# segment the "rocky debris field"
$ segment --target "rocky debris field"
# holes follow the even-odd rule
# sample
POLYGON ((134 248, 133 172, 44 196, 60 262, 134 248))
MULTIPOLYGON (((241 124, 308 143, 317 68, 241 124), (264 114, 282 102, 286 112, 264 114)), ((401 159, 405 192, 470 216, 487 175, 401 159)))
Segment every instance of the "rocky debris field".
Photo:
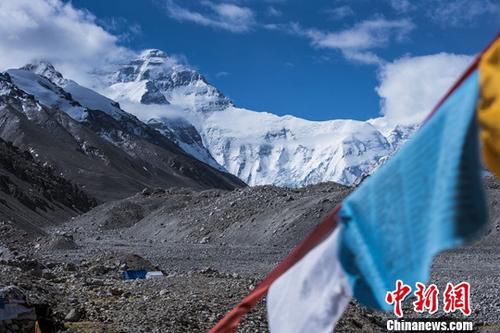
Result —
MULTIPOLYGON (((258 283, 259 279, 234 273, 224 273, 209 267, 197 270, 168 273, 162 278, 146 280, 121 280, 119 272, 125 268, 154 266, 146 262, 128 267, 127 260, 131 257, 116 254, 99 257, 91 262, 85 260, 78 264, 47 262, 19 257, 14 260, 0 262, 0 285, 16 285, 24 292, 30 304, 42 305, 50 309, 50 313, 43 319, 42 328, 47 328, 48 332, 56 331, 65 332, 206 332, 225 314, 231 304, 235 304, 258 283)), ((354 307, 343 319, 339 326, 339 331, 348 331, 352 328, 365 328, 377 333, 383 325, 368 311, 354 307)), ((240 332, 267 332, 267 323, 264 303, 260 303, 258 307, 247 316, 242 323, 240 332)))
MULTIPOLYGON (((332 183, 327 183, 299 189, 288 189, 265 186, 228 191, 212 190, 199 192, 183 189, 147 189, 133 197, 104 204, 59 226, 45 229, 46 236, 38 236, 31 241, 10 243, 0 247, 0 286, 16 286, 23 291, 29 303, 45 309, 41 322, 43 332, 205 332, 252 289, 264 275, 268 272, 338 203, 349 193, 351 189, 332 183), (122 280, 121 272, 129 269, 161 270, 165 276, 149 280, 122 280)), ((481 241, 468 247, 440 254, 434 261, 432 280, 442 289, 447 282, 470 281, 472 288, 472 316, 466 317, 456 314, 452 316, 439 312, 434 317, 445 320, 460 320, 473 321, 477 330, 483 332, 500 332, 500 296, 498 292, 500 259, 500 187, 498 182, 490 180, 485 183, 490 197, 491 226, 481 241)), ((386 332, 386 320, 392 315, 371 311, 353 303, 338 324, 336 332, 386 332)), ((239 332, 268 332, 264 300, 243 320, 239 332)), ((406 313, 411 314, 410 300, 404 304, 406 313)), ((10 238, 23 237, 10 229, 10 238)))

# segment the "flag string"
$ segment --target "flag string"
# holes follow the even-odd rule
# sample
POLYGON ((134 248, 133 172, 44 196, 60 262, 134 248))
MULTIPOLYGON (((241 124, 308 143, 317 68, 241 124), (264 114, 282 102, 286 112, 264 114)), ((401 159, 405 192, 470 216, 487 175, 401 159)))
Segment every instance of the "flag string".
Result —
POLYGON ((269 274, 239 303, 214 327, 208 332, 213 333, 231 333, 235 332, 242 317, 246 314, 261 300, 268 290, 272 283, 300 260, 312 249, 320 243, 334 231, 337 224, 337 219, 341 206, 340 204, 335 207, 311 233, 289 253, 281 263, 269 274))

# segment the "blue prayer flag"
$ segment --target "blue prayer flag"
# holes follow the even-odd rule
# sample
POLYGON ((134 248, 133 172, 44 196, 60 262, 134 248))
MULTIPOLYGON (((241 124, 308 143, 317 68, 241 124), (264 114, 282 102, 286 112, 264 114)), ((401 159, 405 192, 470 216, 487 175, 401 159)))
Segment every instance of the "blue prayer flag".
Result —
POLYGON ((477 69, 447 99, 406 145, 401 148, 395 155, 372 176, 367 179, 342 203, 341 220, 344 225, 340 246, 340 259, 349 279, 355 298, 362 304, 390 311, 391 306, 385 303, 386 291, 392 290, 397 280, 402 280, 411 285, 428 280, 433 256, 442 250, 462 244, 480 232, 487 222, 487 212, 485 198, 482 187, 479 137, 476 116, 476 107, 479 96, 479 77, 477 69))

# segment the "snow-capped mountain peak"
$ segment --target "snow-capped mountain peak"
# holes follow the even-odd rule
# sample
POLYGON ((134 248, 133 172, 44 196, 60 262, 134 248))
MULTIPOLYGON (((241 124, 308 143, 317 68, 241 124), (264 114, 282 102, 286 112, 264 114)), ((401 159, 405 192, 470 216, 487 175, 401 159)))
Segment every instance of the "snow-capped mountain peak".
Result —
MULTIPOLYGON (((280 117, 270 113, 252 111, 237 107, 215 87, 209 84, 203 75, 186 65, 178 63, 175 58, 160 50, 145 50, 110 76, 109 87, 104 91, 107 96, 125 105, 153 104, 154 115, 139 106, 137 116, 165 135, 172 138, 186 151, 200 159, 207 161, 207 156, 215 159, 222 167, 251 185, 271 184, 294 187, 326 181, 334 181, 350 185, 360 176, 365 174, 407 140, 415 128, 411 127, 397 127, 382 118, 365 122, 347 120, 309 121, 291 116, 280 117), (177 120, 179 116, 185 118, 192 128, 177 120), (172 116, 172 109, 177 115, 172 116)), ((209 158, 209 162, 213 166, 213 160, 209 158)))
POLYGON ((37 61, 26 65, 20 68, 22 70, 29 71, 47 78, 54 83, 60 86, 65 84, 67 81, 60 72, 56 70, 54 66, 50 63, 46 61, 37 61))
POLYGON ((103 92, 111 98, 120 101, 160 105, 172 104, 181 109, 206 112, 223 110, 233 103, 220 91, 209 83, 201 74, 188 66, 180 63, 177 59, 160 50, 154 49, 149 49, 142 52, 128 63, 123 65, 115 72, 110 75, 107 80, 109 87, 103 92))
POLYGON ((111 82, 136 82, 146 80, 160 80, 165 78, 170 75, 174 68, 179 66, 174 59, 169 57, 166 52, 156 49, 149 49, 141 52, 138 57, 132 60, 127 64, 120 67, 117 72, 113 73, 110 78, 111 82))
POLYGON ((161 50, 157 49, 144 49, 140 54, 139 58, 147 59, 156 58, 162 58, 164 59, 168 57, 168 54, 165 52, 161 50))
POLYGON ((80 85, 74 81, 64 78, 62 74, 50 63, 45 61, 39 61, 26 65, 18 69, 11 69, 6 72, 12 77, 15 84, 30 94, 35 96, 46 106, 58 108, 65 112, 77 121, 85 121, 88 114, 87 110, 99 110, 118 120, 123 119, 129 119, 133 116, 123 111, 118 103, 100 94, 93 90, 80 85))

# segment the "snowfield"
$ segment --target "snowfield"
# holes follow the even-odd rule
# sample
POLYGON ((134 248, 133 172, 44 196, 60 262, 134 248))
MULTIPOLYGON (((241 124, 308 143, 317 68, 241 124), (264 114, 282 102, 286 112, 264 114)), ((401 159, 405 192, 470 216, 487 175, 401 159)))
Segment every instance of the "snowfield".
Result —
POLYGON ((376 161, 391 153, 391 147, 385 137, 373 126, 365 122, 350 120, 337 120, 318 122, 306 120, 290 116, 281 117, 268 113, 257 112, 232 107, 222 111, 212 113, 197 124, 205 144, 214 158, 230 172, 251 185, 273 184, 280 186, 296 187, 330 181, 334 181, 344 184, 351 184, 376 161))

